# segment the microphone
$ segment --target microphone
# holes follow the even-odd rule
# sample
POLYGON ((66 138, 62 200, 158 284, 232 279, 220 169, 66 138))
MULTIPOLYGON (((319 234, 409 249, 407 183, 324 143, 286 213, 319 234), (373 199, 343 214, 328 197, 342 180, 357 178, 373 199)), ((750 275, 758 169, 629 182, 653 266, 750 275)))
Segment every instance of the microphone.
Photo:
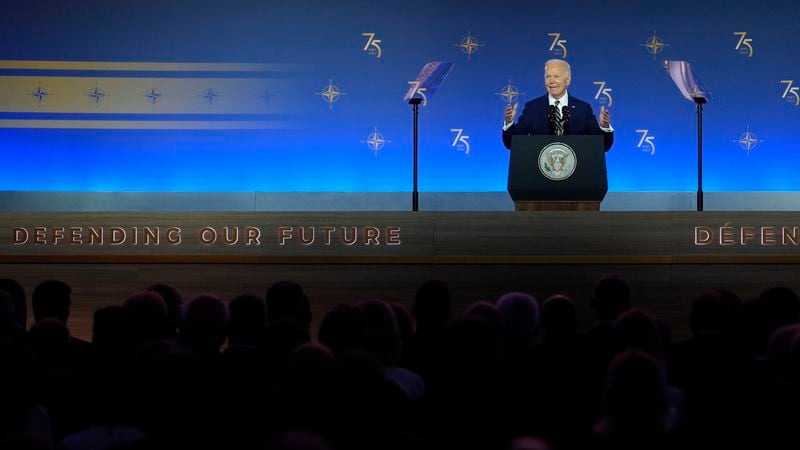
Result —
POLYGON ((563 133, 566 134, 567 129, 568 131, 569 124, 571 117, 571 108, 570 108, 566 105, 565 104, 562 108, 561 112, 562 126, 563 133))
POLYGON ((551 130, 551 134, 554 135, 559 134, 557 133, 559 122, 558 108, 554 105, 549 105, 548 117, 549 125, 551 130))

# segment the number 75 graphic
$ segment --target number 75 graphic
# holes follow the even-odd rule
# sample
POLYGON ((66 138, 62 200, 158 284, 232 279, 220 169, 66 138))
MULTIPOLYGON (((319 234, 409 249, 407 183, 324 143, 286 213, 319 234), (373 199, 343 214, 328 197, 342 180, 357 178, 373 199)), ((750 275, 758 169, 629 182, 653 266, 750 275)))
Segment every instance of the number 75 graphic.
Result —
POLYGON ((553 37, 552 43, 548 51, 555 51, 556 46, 560 47, 563 53, 561 57, 562 59, 566 59, 567 55, 567 49, 565 45, 568 42, 564 39, 560 39, 562 33, 548 33, 548 37, 553 37))
POLYGON ((655 137, 649 134, 649 129, 637 129, 636 132, 641 134, 641 138, 636 147, 644 151, 649 151, 650 154, 650 155, 654 155, 656 150, 654 142, 655 137), (650 150, 647 150, 644 146, 646 143, 650 150))
POLYGON ((793 80, 781 80, 781 84, 786 84, 786 88, 781 98, 787 98, 789 94, 793 95, 795 98, 795 104, 796 106, 800 105, 800 93, 797 91, 800 91, 800 86, 793 86, 793 80))
POLYGON ((451 145, 453 147, 458 147, 458 144, 462 144, 464 147, 466 156, 470 154, 469 136, 463 134, 463 129, 454 128, 449 130, 452 132, 457 134, 456 135, 451 145))

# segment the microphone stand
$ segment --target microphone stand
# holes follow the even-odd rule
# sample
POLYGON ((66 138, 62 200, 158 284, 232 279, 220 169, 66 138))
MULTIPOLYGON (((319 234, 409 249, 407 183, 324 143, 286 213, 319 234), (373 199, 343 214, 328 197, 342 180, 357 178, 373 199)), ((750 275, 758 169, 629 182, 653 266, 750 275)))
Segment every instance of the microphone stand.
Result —
POLYGON ((413 180, 412 203, 412 211, 416 212, 419 211, 418 173, 418 126, 419 106, 422 102, 422 97, 416 97, 409 99, 408 103, 412 105, 413 115, 413 180))
POLYGON ((703 165, 702 164, 703 151, 702 146, 702 132, 703 126, 702 122, 703 104, 707 103, 707 99, 700 97, 694 97, 693 99, 696 104, 697 110, 698 133, 697 137, 698 165, 698 179, 697 202, 697 211, 703 211, 704 207, 703 203, 702 172, 703 165))

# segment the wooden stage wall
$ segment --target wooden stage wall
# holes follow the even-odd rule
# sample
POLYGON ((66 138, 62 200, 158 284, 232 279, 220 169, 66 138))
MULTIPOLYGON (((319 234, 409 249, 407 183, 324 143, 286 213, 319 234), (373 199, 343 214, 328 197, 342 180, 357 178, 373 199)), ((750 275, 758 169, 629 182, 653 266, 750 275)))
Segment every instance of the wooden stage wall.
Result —
POLYGON ((73 287, 73 309, 69 325, 74 335, 90 339, 92 313, 101 306, 120 303, 130 294, 158 281, 177 285, 187 298, 209 291, 227 299, 241 293, 263 294, 271 283, 288 278, 302 284, 311 298, 316 322, 335 304, 377 298, 411 304, 416 287, 426 279, 439 278, 451 284, 458 313, 475 300, 492 300, 511 290, 527 291, 542 300, 555 293, 567 293, 577 302, 583 327, 593 320, 588 305, 594 283, 605 274, 622 274, 633 284, 636 304, 671 322, 677 339, 689 333, 685 319, 689 300, 703 288, 726 286, 747 299, 769 286, 784 285, 799 291, 800 213, 676 212, 640 213, 583 212, 547 213, 422 213, 0 213, 0 277, 20 280, 29 296, 36 284, 46 279, 61 279, 73 287))

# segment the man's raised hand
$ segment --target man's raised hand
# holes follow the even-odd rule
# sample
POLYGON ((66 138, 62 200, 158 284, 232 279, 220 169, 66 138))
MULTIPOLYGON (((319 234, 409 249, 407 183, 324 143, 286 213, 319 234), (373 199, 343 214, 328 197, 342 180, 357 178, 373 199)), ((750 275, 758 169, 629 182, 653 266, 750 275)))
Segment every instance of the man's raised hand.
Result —
POLYGON ((504 123, 507 125, 513 123, 516 116, 519 104, 517 101, 513 105, 509 104, 506 106, 505 111, 504 123))
POLYGON ((605 109, 605 106, 601 106, 600 117, 600 126, 603 128, 609 128, 610 122, 610 115, 609 111, 605 109))

